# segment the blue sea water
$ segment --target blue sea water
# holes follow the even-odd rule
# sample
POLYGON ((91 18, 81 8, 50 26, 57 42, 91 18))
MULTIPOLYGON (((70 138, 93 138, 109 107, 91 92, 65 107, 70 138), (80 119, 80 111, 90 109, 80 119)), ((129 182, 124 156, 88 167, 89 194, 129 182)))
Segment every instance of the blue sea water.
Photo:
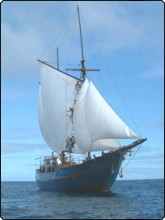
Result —
POLYGON ((65 194, 52 192, 40 191, 35 182, 2 182, 1 187, 1 199, 2 203, 1 208, 1 215, 3 219, 161 219, 164 215, 164 180, 123 180, 121 181, 116 181, 112 189, 112 193, 78 194, 65 194))

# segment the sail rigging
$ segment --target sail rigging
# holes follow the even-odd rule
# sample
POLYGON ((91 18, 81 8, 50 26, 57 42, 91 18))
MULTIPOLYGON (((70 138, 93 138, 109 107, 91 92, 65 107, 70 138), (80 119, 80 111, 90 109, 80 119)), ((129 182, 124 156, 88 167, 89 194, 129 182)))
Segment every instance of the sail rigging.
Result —
POLYGON ((36 181, 40 188, 44 190, 52 190, 64 192, 102 192, 109 189, 113 184, 117 176, 124 157, 131 149, 147 140, 139 137, 117 114, 101 95, 92 82, 87 78, 86 71, 98 71, 98 69, 86 69, 84 57, 80 17, 79 10, 77 7, 79 23, 82 57, 80 69, 69 69, 81 71, 81 79, 59 70, 59 64, 56 68, 43 61, 38 60, 41 68, 40 75, 38 106, 38 115, 40 130, 48 146, 53 149, 52 155, 48 157, 44 157, 44 161, 40 165, 39 169, 36 169, 36 181), (118 139, 126 139, 135 138, 139 139, 128 145, 121 147, 118 139), (95 151, 102 151, 101 156, 91 155, 89 154, 95 151), (70 153, 78 154, 79 160, 77 163, 74 159, 70 153), (54 151, 60 154, 58 157, 54 156, 54 151), (107 149, 109 152, 102 152, 107 149), (80 153, 82 158, 80 161, 80 153))
POLYGON ((80 36, 81 52, 82 59, 81 62, 81 68, 73 68, 71 69, 69 68, 65 70, 77 71, 81 71, 81 77, 83 80, 84 82, 86 78, 86 72, 89 71, 100 71, 100 69, 95 69, 91 68, 93 69, 89 68, 91 69, 85 67, 84 51, 83 47, 83 43, 82 32, 81 23, 80 16, 79 7, 77 6, 78 19, 79 25, 80 36))
POLYGON ((82 153, 99 150, 105 150, 115 148, 120 146, 116 139, 127 138, 139 138, 139 136, 127 125, 120 118, 112 109, 100 94, 92 82, 86 79, 79 93, 75 102, 77 79, 65 74, 41 62, 40 90, 39 88, 39 122, 41 131, 44 138, 48 145, 57 152, 60 152, 65 149, 65 141, 68 136, 74 135, 77 143, 75 152, 82 153), (71 107, 74 109, 73 120, 73 126, 72 121, 67 115, 67 112, 71 107), (67 88, 67 94, 65 89, 65 88, 67 88), (66 123, 67 125, 67 131, 66 128, 66 123))
POLYGON ((86 75, 86 71, 97 71, 100 69, 86 69, 85 65, 82 36, 79 8, 77 6, 80 35, 81 49, 82 57, 80 69, 67 69, 70 70, 78 70, 82 72, 82 80, 59 70, 44 62, 39 60, 41 64, 41 73, 39 95, 39 123, 42 134, 45 140, 50 147, 57 152, 65 151, 65 143, 68 136, 75 135, 76 141, 74 152, 79 153, 85 153, 100 150, 106 150, 121 147, 117 139, 134 138, 140 138, 137 134, 119 117, 104 99, 91 81, 89 81, 86 75), (79 81, 81 85, 78 92, 76 86, 79 81), (70 111, 71 115, 66 114, 70 111))

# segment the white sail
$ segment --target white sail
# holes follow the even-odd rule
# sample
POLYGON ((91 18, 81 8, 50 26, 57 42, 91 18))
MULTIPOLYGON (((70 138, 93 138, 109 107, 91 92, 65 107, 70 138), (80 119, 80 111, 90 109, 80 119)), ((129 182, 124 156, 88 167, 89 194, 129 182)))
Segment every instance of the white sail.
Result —
POLYGON ((106 150, 113 150, 118 148, 121 147, 121 146, 117 140, 115 139, 102 139, 92 142, 91 149, 91 151, 95 151, 106 150))
POLYGON ((92 141, 90 137, 87 124, 85 108, 86 104, 86 102, 85 104, 87 92, 89 85, 89 81, 87 80, 86 79, 81 89, 78 97, 76 103, 74 110, 73 121, 74 134, 76 139, 76 141, 82 153, 88 152, 89 150, 89 146, 91 146, 91 143, 92 141))
POLYGON ((41 66, 40 82, 39 99, 39 123, 41 132, 45 140, 49 146, 57 152, 60 152, 65 149, 65 145, 66 137, 72 135, 72 125, 70 117, 69 117, 71 113, 66 111, 71 107, 73 107, 75 96, 75 86, 78 80, 74 78, 62 73, 58 70, 54 69, 47 65, 42 63, 41 66))
POLYGON ((94 140, 110 138, 113 139, 136 138, 140 137, 126 125, 121 118, 117 115, 100 94, 96 88, 90 80, 90 85, 89 85, 87 94, 86 99, 86 114, 88 127, 91 139, 94 140))
MULTIPOLYGON (((113 147, 118 147, 119 145, 116 139, 131 138, 139 138, 139 136, 126 125, 122 120, 112 109, 103 98, 95 87, 91 81, 90 82, 86 79, 77 100, 75 108, 73 120, 74 128, 74 133, 79 147, 82 152, 85 152, 99 150, 103 150, 104 145, 95 144, 96 146, 93 144, 105 139, 109 140, 109 147, 110 150, 113 147)), ((108 149, 108 145, 106 145, 104 149, 108 149)))

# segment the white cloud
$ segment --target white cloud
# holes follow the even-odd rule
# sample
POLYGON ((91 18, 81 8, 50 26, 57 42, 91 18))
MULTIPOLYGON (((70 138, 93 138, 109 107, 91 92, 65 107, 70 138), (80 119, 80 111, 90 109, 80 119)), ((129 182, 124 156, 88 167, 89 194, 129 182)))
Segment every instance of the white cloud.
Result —
POLYGON ((2 91, 2 100, 6 100, 13 99, 13 100, 18 99, 25 99, 29 98, 36 97, 36 93, 35 95, 33 91, 25 90, 20 92, 20 90, 18 91, 10 91, 6 90, 8 91, 2 91))
POLYGON ((22 144, 18 143, 2 143, 2 153, 5 154, 12 153, 21 152, 30 151, 28 152, 33 151, 40 150, 45 147, 47 146, 44 144, 34 144, 28 143, 30 144, 26 143, 22 144))
POLYGON ((151 66, 151 67, 146 69, 139 73, 137 75, 147 78, 164 78, 164 66, 160 64, 155 66, 151 66))
MULTIPOLYGON (((128 180, 145 179, 163 179, 164 177, 164 171, 162 166, 162 168, 158 167, 153 167, 147 166, 149 167, 144 167, 144 166, 140 168, 138 166, 136 167, 127 166, 127 167, 123 172, 123 176, 124 174, 123 180, 128 180)), ((119 180, 119 177, 118 178, 119 180)))
POLYGON ((20 75, 18 76, 24 77, 29 71, 29 77, 30 77, 32 69, 35 69, 35 67, 37 63, 36 59, 37 59, 39 54, 43 48, 43 44, 42 40, 37 32, 34 27, 28 27, 22 31, 14 29, 15 28, 10 25, 5 23, 2 23, 2 55, 3 53, 2 60, 2 70, 3 74, 10 74, 14 76, 18 74, 20 75))
MULTIPOLYGON (((36 59, 40 57, 43 52, 49 45, 59 32, 65 23, 76 10, 76 2, 51 2, 43 3, 39 2, 27 3, 22 3, 14 5, 13 9, 9 8, 7 15, 13 18, 12 21, 4 17, 2 20, 2 69, 3 74, 19 75, 19 77, 31 77, 34 71, 38 72, 36 59)), ((137 19, 136 15, 132 16, 130 8, 119 2, 77 2, 80 6, 82 20, 88 28, 92 34, 93 38, 103 53, 110 55, 117 53, 122 50, 134 49, 145 46, 150 45, 154 46, 159 38, 159 31, 155 32, 153 30, 156 25, 155 19, 150 16, 150 11, 144 13, 142 19, 137 19)), ((73 45, 73 53, 76 57, 80 55, 77 49, 77 44, 73 45)), ((55 50, 56 45, 53 45, 54 50, 49 53, 56 59, 55 50)), ((145 10, 146 5, 144 9, 139 6, 139 10, 141 11, 145 10)), ((90 50, 85 49, 86 53, 90 53, 90 50)), ((85 37, 85 30, 83 30, 84 39, 85 37)), ((63 55, 66 51, 62 51, 63 55)))
POLYGON ((131 9, 127 4, 127 8, 122 2, 97 2, 93 3, 93 2, 86 3, 81 2, 81 8, 82 14, 87 25, 95 40, 100 44, 104 51, 111 52, 115 52, 123 49, 127 49, 131 48, 135 50, 137 46, 141 48, 148 45, 157 46, 157 41, 159 37, 160 33, 153 30, 156 28, 159 26, 150 14, 150 10, 146 11, 144 10, 147 5, 143 7, 138 7, 138 8, 142 15, 140 18, 137 13, 136 15, 131 14, 131 9), (145 14, 141 12, 145 11, 145 14))

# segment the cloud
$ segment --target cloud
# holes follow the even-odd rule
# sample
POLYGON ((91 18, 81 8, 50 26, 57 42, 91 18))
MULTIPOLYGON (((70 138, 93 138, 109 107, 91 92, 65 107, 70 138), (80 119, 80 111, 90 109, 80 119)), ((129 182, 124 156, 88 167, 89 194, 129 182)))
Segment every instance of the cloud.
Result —
POLYGON ((164 177, 164 171, 162 166, 162 168, 158 167, 137 167, 139 166, 135 167, 127 166, 124 170, 123 172, 124 176, 123 180, 126 179, 130 179, 134 180, 139 179, 163 179, 164 177))
POLYGON ((152 127, 158 129, 164 129, 164 121, 163 120, 161 121, 155 122, 151 124, 152 127))
MULTIPOLYGON (((163 119, 161 120, 160 120, 150 121, 152 120, 145 122, 145 126, 149 129, 151 130, 152 129, 156 131, 160 130, 161 131, 165 130, 164 129, 164 123, 163 119)), ((163 114, 161 112, 161 114, 163 118, 163 114)), ((160 115, 159 111, 158 112, 160 115)))
POLYGON ((95 2, 94 5, 92 1, 85 4, 81 3, 81 13, 85 21, 95 40, 100 43, 103 49, 102 51, 110 53, 118 52, 124 49, 128 50, 130 49, 134 49, 134 51, 140 47, 142 49, 151 47, 156 49, 158 46, 158 39, 161 38, 163 43, 163 29, 160 37, 160 32, 153 32, 154 26, 157 30, 159 28, 159 24, 153 19, 152 14, 152 8, 146 5, 142 8, 140 4, 137 4, 137 10, 133 15, 131 5, 126 5, 120 2, 111 3, 109 2, 95 2), (148 11, 144 11, 147 6, 148 11), (142 13, 140 18, 139 13, 142 13))
POLYGON ((160 65, 153 66, 149 68, 143 70, 142 72, 136 74, 142 77, 154 79, 152 78, 164 78, 164 66, 160 64, 160 65))
POLYGON ((21 90, 15 91, 16 90, 11 91, 7 91, 9 90, 5 91, 3 89, 2 94, 3 92, 2 96, 2 100, 6 100, 15 99, 13 100, 18 99, 25 99, 29 98, 36 97, 36 95, 33 91, 29 90, 25 90, 19 91, 21 90))
MULTIPOLYGON (((5 141, 9 140, 16 142, 16 140, 20 140, 21 141, 26 139, 30 140, 34 140, 33 141, 37 138, 37 141, 41 136, 39 132, 39 126, 37 122, 37 117, 35 123, 33 123, 33 129, 31 125, 32 124, 21 123, 20 125, 16 124, 11 120, 13 124, 12 128, 9 124, 5 123, 4 124, 2 132, 2 139, 3 143, 8 143, 5 141)), ((21 119, 25 118, 23 117, 28 117, 24 113, 21 119)), ((12 115, 16 117, 16 114, 14 114, 12 115)), ((17 119, 20 120, 20 118, 17 119)), ((31 141, 27 142, 30 143, 30 142, 31 141)), ((19 143, 18 141, 17 143, 19 143)))
MULTIPOLYGON (((48 3, 36 2, 31 3, 29 2, 19 2, 19 3, 11 5, 6 4, 6 7, 3 7, 2 26, 2 65, 2 76, 5 76, 7 78, 11 78, 15 77, 15 79, 24 78, 31 80, 31 78, 38 77, 37 73, 39 72, 39 66, 37 60, 49 45, 55 37, 57 33, 62 27, 65 19, 61 19, 61 14, 59 8, 63 6, 59 3, 57 9, 56 5, 58 4, 47 2, 48 3), (53 13, 53 5, 55 10, 53 13), (48 13, 48 9, 50 13, 48 13)), ((52 50, 53 55, 54 57, 56 52, 52 50)))
POLYGON ((162 160, 163 162, 163 157, 162 152, 161 154, 159 150, 159 153, 155 153, 155 155, 151 154, 146 154, 143 156, 142 154, 139 158, 140 161, 141 159, 141 161, 149 163, 150 162, 151 163, 155 163, 157 161, 162 160))
POLYGON ((26 29, 21 31, 22 30, 16 30, 12 25, 8 24, 2 22, 2 54, 3 52, 2 61, 2 71, 5 76, 12 75, 15 77, 20 77, 24 78, 26 74, 27 75, 29 79, 30 78, 32 74, 32 70, 33 68, 33 73, 36 68, 37 64, 36 58, 37 59, 39 54, 43 48, 43 44, 42 40, 34 27, 26 27, 26 29))
POLYGON ((23 143, 25 144, 15 143, 2 143, 1 149, 3 154, 14 153, 18 152, 22 152, 31 151, 40 150, 46 146, 45 144, 33 144, 29 143, 31 144, 23 143))
MULTIPOLYGON (((2 71, 4 75, 8 74, 21 77, 34 77, 34 72, 39 70, 36 61, 60 31, 64 24, 76 10, 76 6, 77 2, 66 2, 64 8, 64 2, 49 2, 45 3, 37 2, 26 2, 13 5, 12 10, 9 6, 3 9, 5 16, 2 17, 2 71)), ((159 37, 159 31, 153 33, 153 29, 157 24, 153 17, 150 16, 150 11, 142 13, 146 6, 144 8, 137 4, 138 10, 144 15, 141 18, 135 15, 131 14, 131 9, 122 3, 118 2, 112 3, 114 2, 78 2, 81 10, 82 23, 84 22, 92 34, 93 38, 100 46, 102 52, 106 54, 111 55, 122 50, 134 49, 151 44, 158 47, 157 41, 159 37)), ((79 41, 72 45, 73 49, 73 54, 77 57, 78 52, 77 48, 79 41)), ((51 57, 55 57, 55 49, 56 45, 53 45, 53 51, 51 45, 50 50, 51 57)), ((86 32, 85 27, 84 28, 83 33, 84 39, 86 32)), ((77 36, 79 39, 79 34, 77 30, 77 36)), ((64 35, 67 37, 68 33, 64 35)), ((91 49, 90 51, 86 53, 91 53, 91 49)))

